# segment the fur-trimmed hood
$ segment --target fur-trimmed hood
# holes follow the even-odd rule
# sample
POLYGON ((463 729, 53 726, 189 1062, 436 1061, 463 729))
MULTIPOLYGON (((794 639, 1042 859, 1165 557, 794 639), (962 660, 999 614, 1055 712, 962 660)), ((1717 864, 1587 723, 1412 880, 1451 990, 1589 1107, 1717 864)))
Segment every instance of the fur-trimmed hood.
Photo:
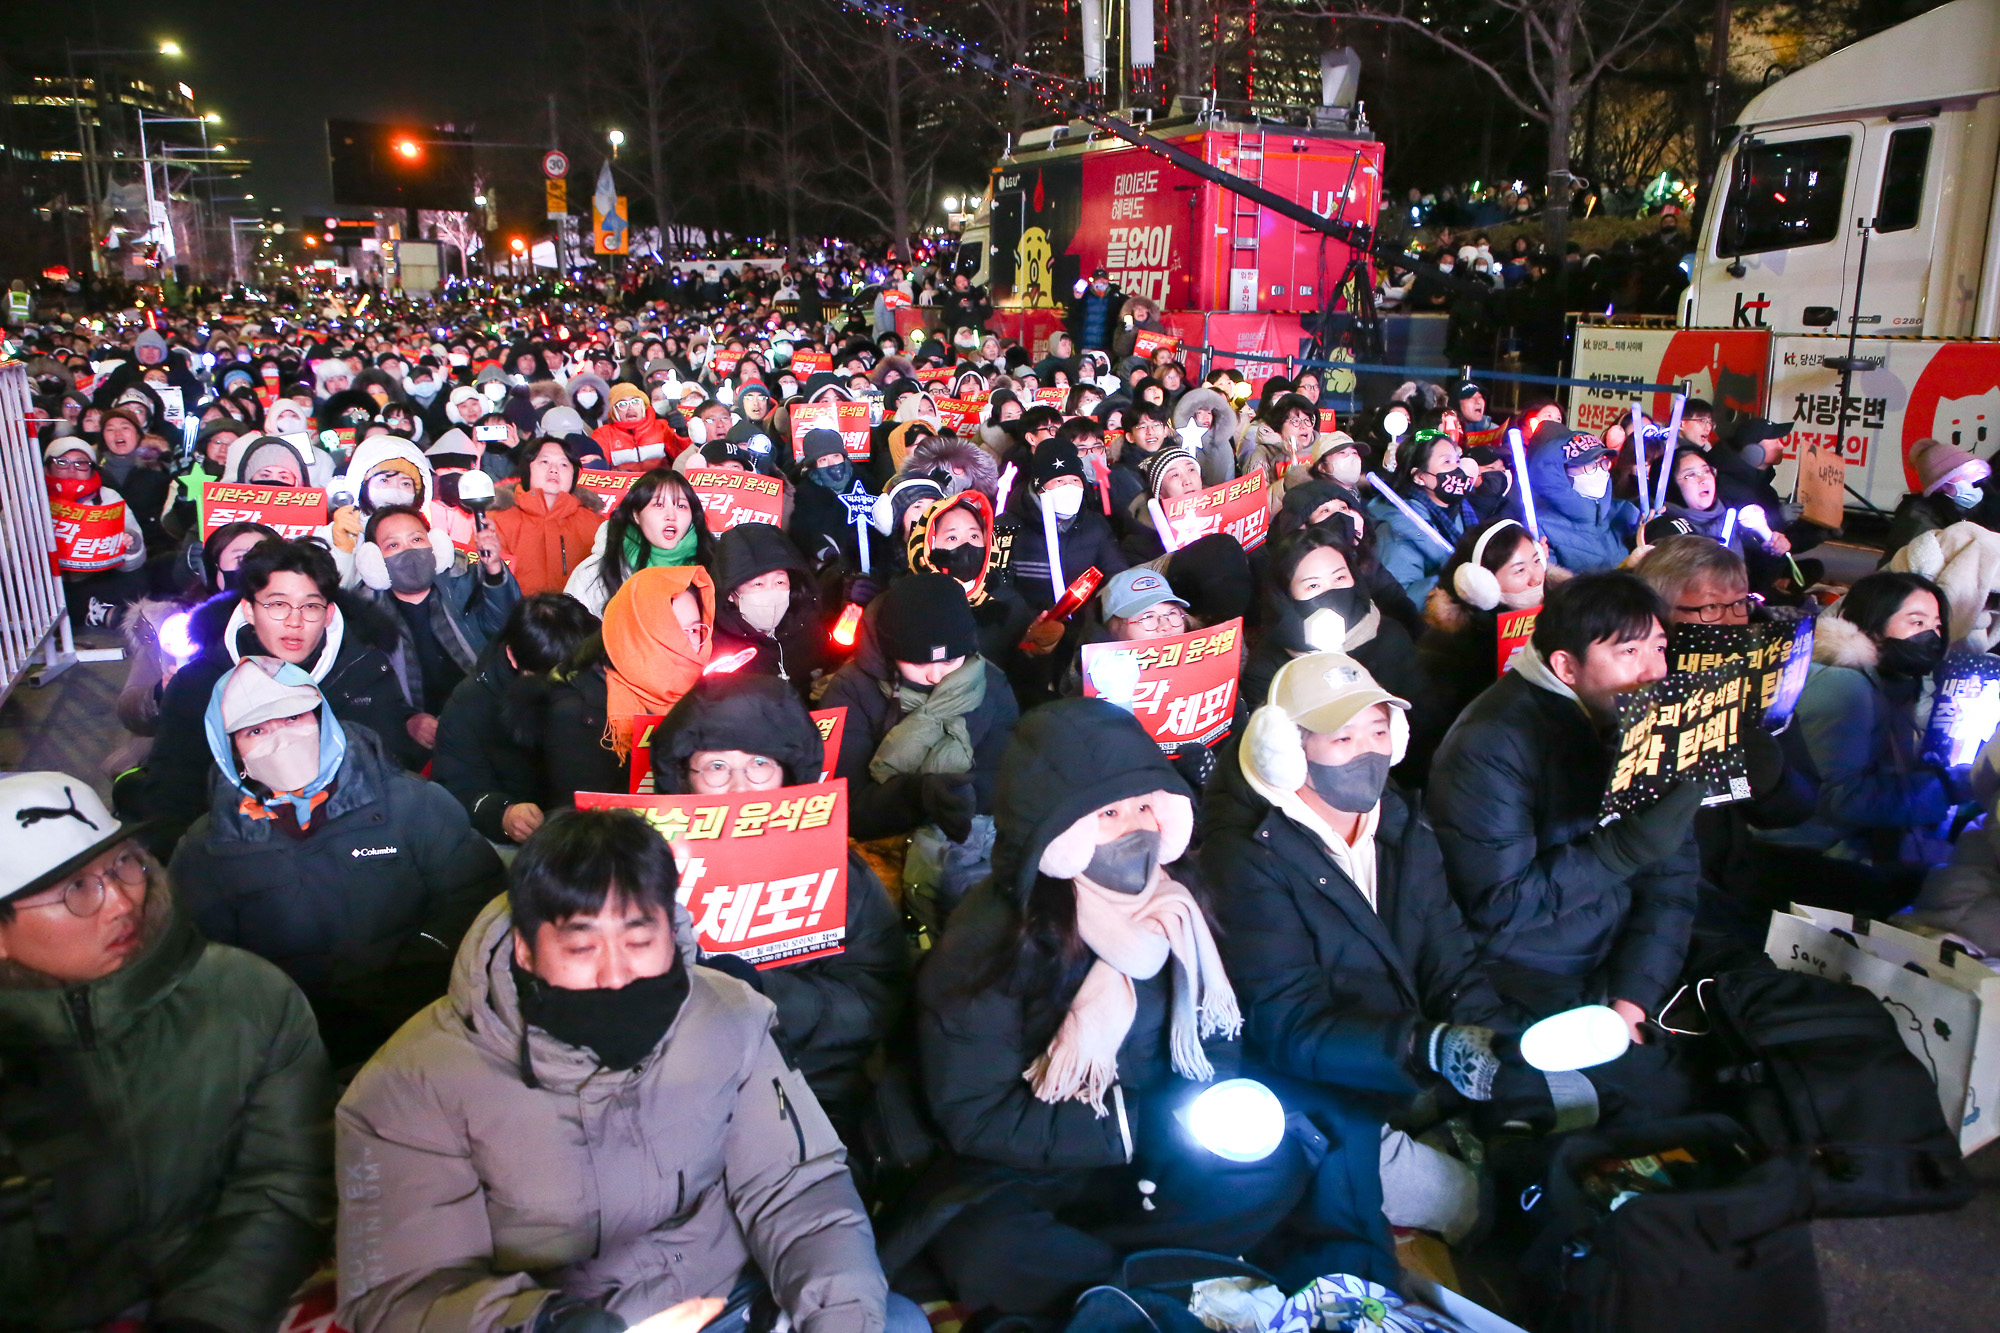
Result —
POLYGON ((920 438, 908 451, 900 469, 905 473, 916 475, 939 467, 949 471, 954 479, 953 491, 971 489, 979 491, 989 499, 997 501, 999 466, 991 452, 974 441, 950 435, 932 435, 920 438))
POLYGON ((1950 604, 1949 641, 1984 652, 2000 644, 2000 613, 1988 609, 1989 596, 2000 588, 2000 535, 1973 521, 1965 520, 1922 533, 1892 555, 1885 567, 1891 571, 1917 573, 1938 584, 1950 604))
POLYGON ((1817 664, 1866 671, 1875 669, 1879 661, 1879 646, 1864 630, 1839 615, 1835 606, 1816 618, 1812 659, 1817 664))

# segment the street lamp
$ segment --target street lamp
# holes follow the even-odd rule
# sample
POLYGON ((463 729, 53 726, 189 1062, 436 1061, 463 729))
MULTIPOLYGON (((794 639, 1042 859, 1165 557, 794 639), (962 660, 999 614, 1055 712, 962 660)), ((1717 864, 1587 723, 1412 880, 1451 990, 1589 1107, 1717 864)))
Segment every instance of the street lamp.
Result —
POLYGON ((172 58, 179 57, 184 53, 178 42, 169 39, 160 42, 157 49, 159 55, 172 58))
POLYGON ((614 161, 618 160, 620 148, 625 140, 624 131, 617 129, 613 129, 606 135, 612 149, 612 156, 614 161))
MULTIPOLYGON (((171 40, 162 40, 156 48, 75 48, 67 38, 64 42, 66 70, 84 177, 90 243, 88 247, 94 272, 102 274, 104 261, 97 243, 97 229, 99 222, 98 191, 95 173, 95 136, 86 125, 82 109, 81 88, 74 61, 79 56, 99 58, 120 57, 162 56, 176 58, 183 54, 180 44, 171 40)), ((108 103, 101 87, 95 103, 101 108, 108 103)))
POLYGON ((209 124, 219 124, 223 121, 219 113, 213 112, 209 112, 202 117, 203 121, 209 124))
POLYGON ((476 206, 484 208, 488 202, 487 196, 483 193, 479 193, 474 196, 473 201, 476 206))
POLYGON ((958 196, 946 196, 943 200, 943 206, 947 214, 958 212, 959 202, 958 196))

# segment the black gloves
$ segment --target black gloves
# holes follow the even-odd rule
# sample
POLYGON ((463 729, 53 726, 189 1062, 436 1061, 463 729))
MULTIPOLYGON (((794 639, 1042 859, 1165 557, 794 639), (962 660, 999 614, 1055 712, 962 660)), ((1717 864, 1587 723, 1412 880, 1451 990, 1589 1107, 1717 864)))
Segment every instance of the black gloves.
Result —
POLYGON ((918 796, 925 818, 936 825, 952 843, 963 843, 971 833, 972 819, 976 812, 976 796, 970 775, 965 773, 925 774, 918 779, 918 796))
POLYGON ((1603 866, 1621 879, 1662 860, 1679 848, 1686 840, 1706 789, 1700 782, 1679 781, 1652 807, 1624 816, 1591 837, 1591 845, 1603 866))
POLYGON ((1171 754, 1170 763, 1198 797, 1203 791, 1216 766, 1215 754, 1211 748, 1196 742, 1183 742, 1176 746, 1171 754))
POLYGON ((1756 724, 1743 728, 1743 745, 1748 779, 1753 798, 1762 798, 1774 791, 1783 780, 1786 772, 1786 761, 1780 739, 1756 724))
POLYGON ((623 1318, 606 1310, 595 1301, 572 1301, 557 1297, 545 1303, 534 1321, 531 1333, 624 1333, 628 1325, 623 1318))
POLYGON ((699 960, 701 965, 732 977, 749 985, 760 993, 764 993, 764 987, 759 970, 739 955, 726 953, 707 954, 699 960))

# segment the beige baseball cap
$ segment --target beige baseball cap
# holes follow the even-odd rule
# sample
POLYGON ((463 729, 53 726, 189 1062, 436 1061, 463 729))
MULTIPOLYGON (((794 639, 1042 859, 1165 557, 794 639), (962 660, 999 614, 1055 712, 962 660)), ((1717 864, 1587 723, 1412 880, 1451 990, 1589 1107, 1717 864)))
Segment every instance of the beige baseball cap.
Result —
POLYGON ((1382 703, 1406 711, 1410 704, 1382 688, 1359 662, 1342 652, 1315 652, 1294 659, 1283 666, 1274 677, 1268 696, 1268 703, 1280 709, 1293 722, 1308 731, 1320 734, 1336 733, 1366 709, 1382 703))

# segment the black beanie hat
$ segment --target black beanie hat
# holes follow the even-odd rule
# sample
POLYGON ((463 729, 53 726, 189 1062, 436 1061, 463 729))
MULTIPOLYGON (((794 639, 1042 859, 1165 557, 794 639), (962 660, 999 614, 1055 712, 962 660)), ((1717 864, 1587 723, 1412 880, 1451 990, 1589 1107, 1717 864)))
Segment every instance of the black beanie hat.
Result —
POLYGON ((804 463, 808 466, 816 466, 819 459, 829 456, 845 456, 844 442, 838 432, 823 426, 807 430, 801 441, 801 450, 804 463))
POLYGON ((1089 483, 1074 443, 1059 437, 1052 437, 1042 441, 1035 447, 1028 471, 1031 483, 1039 490, 1055 479, 1066 476, 1075 478, 1080 482, 1089 483))
POLYGON ((889 660, 922 664, 972 656, 979 652, 978 633, 962 584, 942 573, 914 574, 895 580, 877 600, 875 632, 884 654, 889 660))

